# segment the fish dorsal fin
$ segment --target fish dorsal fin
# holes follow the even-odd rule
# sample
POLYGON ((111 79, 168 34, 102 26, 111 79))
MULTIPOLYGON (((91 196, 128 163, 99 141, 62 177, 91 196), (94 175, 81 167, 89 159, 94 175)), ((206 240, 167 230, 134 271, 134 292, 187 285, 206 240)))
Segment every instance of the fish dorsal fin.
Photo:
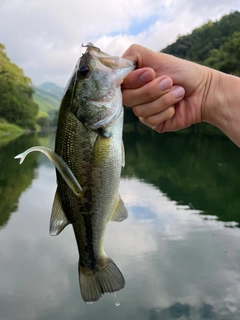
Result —
POLYGON ((55 195, 53 204, 51 217, 50 222, 50 235, 54 236, 59 234, 69 223, 69 222, 64 213, 61 201, 58 190, 57 188, 55 195))
POLYGON ((125 150, 123 140, 122 142, 122 167, 126 166, 125 165, 125 150))
POLYGON ((119 197, 116 205, 115 210, 112 215, 110 219, 110 221, 115 221, 120 222, 124 220, 128 217, 128 213, 124 203, 119 194, 119 197))

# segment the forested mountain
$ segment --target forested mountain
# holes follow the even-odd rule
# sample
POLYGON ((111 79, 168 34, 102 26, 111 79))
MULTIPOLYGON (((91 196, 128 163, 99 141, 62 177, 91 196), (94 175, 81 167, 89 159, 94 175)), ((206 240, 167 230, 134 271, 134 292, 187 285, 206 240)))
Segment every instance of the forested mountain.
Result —
POLYGON ((223 16, 221 20, 214 22, 210 21, 202 26, 194 30, 191 34, 179 37, 177 41, 161 51, 185 59, 200 63, 214 68, 227 73, 233 73, 240 76, 240 12, 236 12, 223 16))
MULTIPOLYGON (((33 86, 30 78, 26 77, 21 69, 15 64, 11 62, 6 53, 4 44, 0 44, 0 136, 1 136, 8 132, 10 128, 9 124, 14 124, 25 129, 34 130, 37 128, 37 124, 41 127, 48 127, 51 125, 56 125, 58 111, 64 89, 52 83, 45 83, 39 86, 33 86)), ((11 133, 15 129, 14 127, 11 127, 11 133)))
POLYGON ((44 83, 38 86, 33 86, 34 92, 33 97, 34 101, 38 104, 39 109, 38 120, 38 124, 42 127, 47 127, 52 125, 56 125, 56 120, 62 97, 64 90, 64 88, 62 88, 53 83, 44 83))
POLYGON ((31 79, 25 76, 22 69, 21 69, 15 64, 11 62, 6 53, 4 45, 0 43, 0 117, 6 120, 10 123, 16 124, 23 128, 32 130, 35 129, 36 123, 36 119, 38 111, 38 107, 36 103, 32 100, 33 91, 31 81, 31 79))
POLYGON ((39 107, 39 111, 42 111, 51 114, 59 109, 60 104, 63 92, 64 89, 52 83, 44 83, 38 86, 33 86, 34 92, 33 97, 34 101, 38 104, 39 107))
MULTIPOLYGON (((65 88, 60 87, 57 85, 51 82, 46 82, 34 88, 38 88, 38 89, 43 91, 47 93, 57 100, 58 102, 61 101, 63 95, 64 89, 65 88)), ((59 109, 59 106, 58 107, 59 109)))

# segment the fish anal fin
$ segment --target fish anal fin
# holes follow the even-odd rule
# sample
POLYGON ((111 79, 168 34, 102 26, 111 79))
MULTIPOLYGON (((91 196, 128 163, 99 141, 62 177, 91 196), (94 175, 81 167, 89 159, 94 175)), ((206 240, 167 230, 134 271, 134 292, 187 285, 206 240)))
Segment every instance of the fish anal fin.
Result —
POLYGON ((50 235, 55 236, 59 234, 69 223, 68 219, 66 217, 64 212, 59 194, 58 190, 57 188, 55 195, 53 204, 51 217, 50 222, 50 235))
POLYGON ((115 207, 115 210, 112 215, 110 219, 110 221, 113 221, 120 222, 124 220, 128 217, 128 213, 124 203, 119 194, 119 197, 117 203, 115 207))
POLYGON ((106 258, 107 262, 106 266, 100 270, 89 272, 85 272, 81 267, 79 263, 79 281, 81 293, 83 300, 88 303, 97 301, 104 293, 113 293, 122 289, 125 285, 125 281, 123 276, 121 272, 111 258, 106 258))

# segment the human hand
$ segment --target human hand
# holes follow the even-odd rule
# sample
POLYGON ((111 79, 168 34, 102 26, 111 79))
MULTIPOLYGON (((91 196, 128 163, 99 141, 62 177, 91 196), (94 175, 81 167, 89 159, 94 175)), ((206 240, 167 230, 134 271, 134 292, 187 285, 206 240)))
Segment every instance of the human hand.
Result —
POLYGON ((204 108, 206 103, 208 87, 211 77, 211 69, 199 65, 194 63, 165 54, 153 51, 138 45, 133 45, 124 53, 123 57, 135 61, 138 69, 134 70, 124 81, 122 85, 123 101, 124 105, 132 107, 134 112, 140 119, 143 123, 159 132, 175 131, 189 126, 194 123, 204 120, 204 108))

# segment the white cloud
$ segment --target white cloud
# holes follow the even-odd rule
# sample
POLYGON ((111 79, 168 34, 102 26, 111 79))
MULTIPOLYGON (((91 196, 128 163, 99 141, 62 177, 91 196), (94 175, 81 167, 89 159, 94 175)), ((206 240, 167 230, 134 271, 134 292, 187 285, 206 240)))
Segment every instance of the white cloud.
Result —
POLYGON ((228 13, 232 10, 240 10, 239 0, 215 0, 210 2, 206 0, 200 2, 195 0, 178 1, 174 0, 152 0, 148 1, 140 0, 119 0, 115 1, 105 0, 100 1, 90 0, 3 0, 0 4, 0 38, 2 43, 6 45, 7 52, 11 60, 23 68, 26 75, 32 78, 36 84, 46 81, 53 81, 64 87, 80 54, 80 44, 90 41, 97 45, 103 50, 112 54, 121 54, 133 43, 138 43, 154 50, 158 50, 175 41, 178 35, 189 33, 194 28, 209 20, 215 20, 228 13), (138 33, 136 29, 144 22, 154 16, 152 25, 149 20, 144 29, 142 25, 138 33))

